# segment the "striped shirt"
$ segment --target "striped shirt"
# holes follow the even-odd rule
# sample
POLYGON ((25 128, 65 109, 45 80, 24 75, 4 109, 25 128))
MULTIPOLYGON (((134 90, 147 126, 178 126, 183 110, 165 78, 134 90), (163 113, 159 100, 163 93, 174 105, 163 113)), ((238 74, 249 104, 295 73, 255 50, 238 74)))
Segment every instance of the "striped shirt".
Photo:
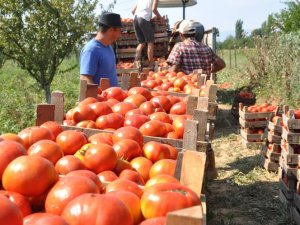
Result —
POLYGON ((211 65, 216 61, 217 57, 210 47, 201 43, 197 42, 194 38, 189 38, 184 41, 176 44, 175 44, 166 62, 171 65, 176 65, 186 74, 191 74, 194 70, 198 69, 202 69, 204 74, 210 75, 211 71, 211 65))

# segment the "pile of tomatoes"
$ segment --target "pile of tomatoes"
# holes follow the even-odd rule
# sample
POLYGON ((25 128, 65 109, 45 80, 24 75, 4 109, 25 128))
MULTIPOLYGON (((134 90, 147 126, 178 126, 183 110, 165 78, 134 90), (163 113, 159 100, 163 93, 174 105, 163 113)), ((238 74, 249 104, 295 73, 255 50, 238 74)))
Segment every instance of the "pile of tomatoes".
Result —
MULTIPOLYGON (((182 72, 174 73, 176 72, 169 72, 165 70, 161 72, 154 72, 150 71, 148 76, 147 79, 141 82, 142 87, 145 87, 156 90, 162 90, 172 92, 179 92, 189 94, 191 94, 193 89, 197 88, 197 84, 198 76, 197 74, 193 74, 187 75, 182 72)), ((205 85, 199 89, 203 90, 205 89, 205 85)), ((202 92, 199 96, 204 95, 202 92)))
POLYGON ((151 92, 146 88, 140 87, 131 88, 129 91, 124 91, 118 87, 112 87, 100 93, 97 100, 96 98, 88 98, 79 103, 76 107, 71 109, 66 113, 64 125, 75 126, 85 128, 92 128, 106 130, 115 130, 122 127, 132 126, 139 129, 142 134, 148 136, 163 137, 177 139, 182 139, 184 131, 184 121, 192 116, 186 115, 186 98, 167 95, 169 93, 161 91, 151 92))
POLYGON ((116 67, 118 69, 129 69, 134 68, 134 64, 131 62, 119 62, 116 67))
POLYGON ((274 105, 273 105, 266 103, 261 103, 263 104, 258 104, 248 107, 248 112, 255 113, 260 112, 264 113, 265 112, 274 112, 276 110, 276 106, 274 105))
POLYGON ((120 128, 111 133, 97 133, 89 137, 77 130, 63 130, 61 126, 55 122, 49 121, 40 126, 30 127, 23 130, 18 134, 7 133, 0 136, 0 175, 2 187, 0 189, 0 221, 5 221, 5 224, 20 225, 33 225, 37 224, 50 225, 84 225, 88 224, 109 225, 145 225, 166 223, 166 213, 200 204, 200 200, 192 190, 183 185, 173 176, 176 164, 177 150, 172 146, 155 142, 143 143, 143 135, 139 129, 130 126, 120 128))

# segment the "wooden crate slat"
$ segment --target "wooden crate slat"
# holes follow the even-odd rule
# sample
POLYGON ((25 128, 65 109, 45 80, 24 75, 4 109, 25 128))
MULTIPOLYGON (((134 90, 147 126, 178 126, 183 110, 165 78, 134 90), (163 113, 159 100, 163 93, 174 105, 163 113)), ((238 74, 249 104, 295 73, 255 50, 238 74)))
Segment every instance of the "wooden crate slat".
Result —
POLYGON ((189 225, 205 225, 206 223, 206 216, 203 212, 203 207, 201 206, 196 206, 188 208, 168 213, 167 216, 167 221, 166 225, 184 225, 182 224, 189 225))
POLYGON ((279 125, 275 125, 273 122, 269 121, 268 122, 267 128, 272 131, 274 131, 275 134, 282 134, 282 131, 283 127, 279 125))
POLYGON ((44 123, 48 121, 55 121, 55 105, 53 104, 38 104, 37 107, 37 117, 35 122, 37 127, 44 123))
POLYGON ((257 128, 266 127, 268 123, 268 120, 260 121, 248 121, 242 117, 239 118, 239 122, 241 126, 241 127, 248 128, 257 128))
POLYGON ((280 177, 279 182, 279 186, 280 190, 283 194, 286 199, 290 201, 293 200, 294 196, 295 190, 288 187, 280 177))
POLYGON ((281 136, 270 134, 268 131, 267 139, 269 142, 274 143, 280 144, 281 142, 281 138, 282 140, 281 136))
POLYGON ((284 114, 282 114, 283 122, 284 125, 289 129, 296 130, 300 129, 300 119, 295 119, 294 115, 294 111, 292 110, 290 110, 289 113, 289 117, 284 114))
POLYGON ((289 154, 287 151, 283 150, 282 149, 281 155, 285 161, 286 164, 289 165, 299 165, 299 163, 300 155, 296 154, 289 154))
POLYGON ((58 123, 62 124, 64 119, 64 93, 59 91, 53 91, 51 95, 51 105, 52 103, 55 107, 54 117, 54 121, 58 122, 58 123))
POLYGON ((241 103, 239 103, 239 114, 241 118, 246 119, 264 119, 269 120, 272 114, 275 114, 272 112, 258 112, 252 113, 248 111, 248 106, 243 106, 243 104, 241 103))
POLYGON ((269 150, 266 146, 262 146, 261 153, 261 155, 268 158, 271 162, 275 162, 278 163, 279 161, 279 159, 281 155, 281 153, 274 152, 269 150))
POLYGON ((284 139, 288 142, 286 143, 293 144, 300 144, 300 133, 295 133, 287 131, 285 128, 283 128, 282 137, 284 139))
POLYGON ((248 134, 245 130, 241 129, 240 130, 241 135, 246 141, 251 142, 259 142, 263 141, 263 134, 248 134))

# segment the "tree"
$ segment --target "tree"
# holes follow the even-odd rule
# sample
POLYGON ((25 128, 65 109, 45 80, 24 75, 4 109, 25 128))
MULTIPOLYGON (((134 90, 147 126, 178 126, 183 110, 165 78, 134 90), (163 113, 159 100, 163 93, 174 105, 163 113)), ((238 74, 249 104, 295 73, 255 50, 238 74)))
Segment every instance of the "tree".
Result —
POLYGON ((261 26, 261 32, 262 36, 267 36, 273 33, 274 32, 275 32, 277 25, 276 25, 277 23, 274 15, 272 13, 270 16, 269 14, 267 21, 263 22, 261 26))
POLYGON ((110 12, 114 9, 115 3, 116 5, 117 0, 113 0, 111 3, 110 2, 106 8, 105 8, 103 4, 100 4, 100 8, 102 13, 105 12, 110 12))
POLYGON ((235 27, 235 38, 237 39, 241 39, 245 36, 243 26, 243 22, 240 18, 239 20, 237 20, 235 27))
POLYGON ((15 61, 33 77, 44 91, 47 103, 50 103, 51 93, 50 86, 58 67, 66 56, 70 55, 76 44, 81 41, 85 33, 93 30, 95 16, 93 12, 98 0, 20 0, 16 1, 6 0, 0 0, 0 49, 3 48, 2 52, 7 59, 11 59, 15 61))
POLYGON ((300 1, 298 0, 289 1, 291 0, 285 2, 288 8, 286 9, 284 9, 279 13, 275 15, 276 21, 277 21, 277 25, 279 29, 286 33, 294 31, 299 31, 300 29, 300 1))

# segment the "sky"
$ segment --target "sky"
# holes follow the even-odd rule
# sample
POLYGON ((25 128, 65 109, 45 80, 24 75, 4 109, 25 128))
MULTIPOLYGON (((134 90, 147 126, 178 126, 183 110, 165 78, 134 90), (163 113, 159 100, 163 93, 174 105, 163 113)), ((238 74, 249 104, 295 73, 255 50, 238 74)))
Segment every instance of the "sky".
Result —
MULTIPOLYGON (((197 5, 186 8, 186 19, 193 19, 202 23, 206 29, 214 27, 218 28, 220 32, 219 40, 222 41, 230 34, 234 36, 235 32, 235 23, 240 18, 243 22, 243 28, 245 31, 250 33, 254 28, 260 28, 262 23, 266 20, 269 14, 280 12, 283 9, 287 6, 282 2, 285 0, 197 0, 197 5)), ((137 0, 118 0, 113 12, 120 14, 122 18, 132 18, 131 9, 137 2, 137 0)), ((172 28, 175 22, 182 19, 183 15, 183 9, 182 8, 158 8, 161 15, 168 15, 170 25, 172 28)), ((100 0, 100 2, 105 6, 113 0, 100 0)), ((98 15, 100 13, 99 8, 95 10, 98 15)))

